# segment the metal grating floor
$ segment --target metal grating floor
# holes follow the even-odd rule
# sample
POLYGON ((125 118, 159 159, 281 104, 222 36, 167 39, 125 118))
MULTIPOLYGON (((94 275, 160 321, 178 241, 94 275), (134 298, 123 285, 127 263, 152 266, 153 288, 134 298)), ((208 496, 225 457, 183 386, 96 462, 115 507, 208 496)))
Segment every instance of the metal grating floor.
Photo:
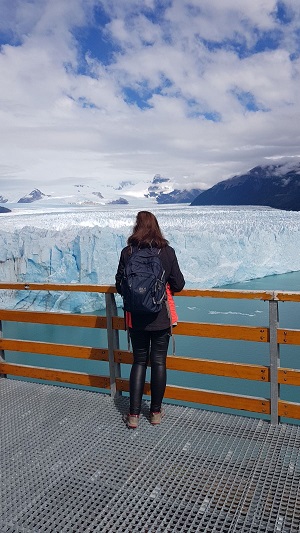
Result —
POLYGON ((152 427, 147 420, 148 402, 143 403, 143 413, 138 430, 128 430, 122 421, 122 414, 128 409, 128 398, 122 398, 115 404, 108 395, 65 388, 6 379, 0 379, 1 440, 1 494, 0 533, 37 533, 160 532, 246 532, 295 533, 300 531, 300 427, 289 425, 271 426, 266 421, 165 404, 166 415, 161 426, 152 427))

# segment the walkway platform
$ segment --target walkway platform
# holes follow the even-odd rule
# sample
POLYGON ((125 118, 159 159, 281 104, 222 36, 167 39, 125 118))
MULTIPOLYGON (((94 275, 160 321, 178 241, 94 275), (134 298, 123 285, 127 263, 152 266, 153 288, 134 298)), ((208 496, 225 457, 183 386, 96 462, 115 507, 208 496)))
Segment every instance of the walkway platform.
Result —
POLYGON ((160 426, 152 427, 147 418, 148 403, 145 402, 138 430, 128 430, 122 420, 122 414, 128 410, 128 398, 121 397, 116 403, 107 395, 61 387, 31 383, 1 378, 0 383, 1 438, 1 492, 0 533, 104 533, 211 532, 300 533, 300 427, 291 425, 272 426, 266 421, 171 405, 165 405, 166 416, 160 426))

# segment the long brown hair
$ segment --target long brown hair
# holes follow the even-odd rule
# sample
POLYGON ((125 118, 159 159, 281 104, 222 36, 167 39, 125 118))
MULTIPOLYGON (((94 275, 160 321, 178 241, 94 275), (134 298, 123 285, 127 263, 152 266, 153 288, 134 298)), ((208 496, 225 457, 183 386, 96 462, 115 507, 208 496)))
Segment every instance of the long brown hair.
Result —
POLYGON ((151 212, 147 211, 140 211, 137 215, 132 235, 127 240, 128 245, 143 247, 152 246, 160 248, 167 246, 168 242, 164 237, 159 226, 158 222, 156 218, 151 212))

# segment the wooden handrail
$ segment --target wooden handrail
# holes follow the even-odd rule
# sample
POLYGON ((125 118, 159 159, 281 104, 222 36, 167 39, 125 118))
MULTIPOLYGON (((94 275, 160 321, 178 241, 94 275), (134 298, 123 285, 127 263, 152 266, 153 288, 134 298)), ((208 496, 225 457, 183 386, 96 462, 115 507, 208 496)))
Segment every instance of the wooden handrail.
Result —
POLYGON ((0 309, 0 320, 6 321, 23 322, 30 323, 47 324, 65 326, 71 326, 89 328, 98 328, 107 329, 107 321, 105 317, 94 315, 79 315, 63 313, 32 311, 6 310, 0 309))
POLYGON ((175 296, 196 297, 212 298, 225 299, 251 299, 259 300, 268 301, 273 299, 273 291, 259 291, 255 290, 249 291, 245 290, 225 289, 227 290, 219 289, 184 289, 180 292, 175 294, 175 296))
POLYGON ((298 386, 300 385, 300 370, 293 369, 287 368, 282 368, 282 367, 278 369, 278 383, 282 384, 298 386))
POLYGON ((15 351, 27 353, 43 354, 48 355, 87 359, 103 361, 108 361, 108 349, 62 344, 46 343, 38 341, 28 341, 0 338, 0 350, 15 351))
MULTIPOLYGON (((172 356, 168 354, 167 361, 167 369, 171 370, 175 370, 183 372, 187 372, 204 374, 243 379, 254 380, 265 382, 269 382, 270 378, 269 367, 261 365, 228 362, 211 360, 212 359, 197 359, 189 357, 172 356)), ((133 360, 132 352, 128 351, 115 350, 114 353, 116 363, 132 364, 133 360)))
POLYGON ((10 283, 4 282, 6 283, 0 283, 0 289, 18 290, 35 291, 57 291, 70 292, 99 293, 116 293, 116 288, 111 285, 94 285, 74 283, 75 284, 44 283, 10 283))
MULTIPOLYGON (((174 371, 187 372, 274 383, 274 375, 278 385, 283 384, 294 386, 300 386, 300 370, 280 367, 272 375, 269 366, 179 356, 167 356, 167 368, 174 371)), ((259 327, 222 324, 180 322, 174 331, 175 335, 249 341, 251 342, 283 344, 300 345, 300 330, 281 328, 270 324, 259 327)), ((132 364, 132 353, 127 350, 82 346, 15 339, 0 338, 0 351, 32 353, 102 361, 109 361, 109 365, 132 364)), ((227 408, 270 414, 272 403, 269 399, 232 394, 168 385, 165 396, 176 400, 206 404, 227 408)), ((70 371, 65 371, 0 361, 0 373, 34 379, 70 383, 82 386, 95 387, 108 390, 111 386, 110 376, 99 376, 70 371)), ((87 315, 66 313, 31 311, 0 309, 0 321, 5 321, 91 328, 109 329, 107 316, 87 315)), ((225 290, 220 289, 185 289, 175 295, 192 297, 261 300, 273 305, 280 301, 300 302, 300 292, 254 291, 225 290)), ((110 285, 18 283, 0 283, 0 290, 35 291, 54 291, 96 293, 111 295, 116 293, 115 287, 110 285)), ((286 402, 278 397, 277 403, 279 416, 300 419, 300 405, 295 402, 286 402)), ((110 331, 117 333, 125 328, 124 319, 113 314, 110 309, 110 331)), ((117 391, 129 391, 129 382, 116 374, 115 385, 117 391)), ((145 393, 150 394, 150 384, 145 383, 145 393)))
POLYGON ((24 365, 19 365, 11 363, 6 363, 0 362, 0 374, 4 374, 41 380, 53 381, 100 388, 108 389, 110 386, 110 382, 109 377, 86 374, 81 372, 67 371, 24 365))
POLYGON ((286 344, 299 345, 300 343, 300 330, 282 329, 278 329, 277 332, 277 340, 279 344, 286 344))
POLYGON ((292 302, 300 302, 300 293, 299 291, 295 292, 284 291, 280 292, 275 291, 274 294, 274 299, 279 300, 277 301, 292 302))
MULTIPOLYGON (((243 410, 267 414, 270 414, 270 401, 264 398, 244 396, 240 395, 223 393, 192 388, 183 387, 172 385, 166 385, 165 397, 182 401, 195 402, 201 404, 206 404, 228 408, 243 410)), ((119 391, 129 391, 129 380, 122 378, 117 378, 117 385, 119 391)), ((146 382, 144 389, 144 393, 150 395, 150 384, 146 382)))
POLYGON ((279 400, 278 405, 279 411, 279 415, 284 417, 291 418, 300 419, 300 404, 298 403, 279 400))
MULTIPOLYGON (((269 328, 265 327, 259 327, 218 324, 200 323, 188 322, 180 322, 172 332, 176 335, 181 335, 203 337, 217 338, 261 342, 269 342, 269 328)), ((124 318, 113 316, 113 328, 117 330, 125 330, 125 323, 124 318)))
MULTIPOLYGON (((175 296, 203 297, 207 298, 244 299, 251 299, 267 301, 274 300, 281 301, 300 302, 300 291, 262 291, 256 290, 216 289, 184 289, 180 292, 175 294, 175 296)), ((52 283, 11 282, 0 282, 0 290, 8 289, 9 290, 26 290, 75 292, 96 293, 109 293, 114 294, 117 292, 114 285, 95 285, 75 283, 70 284, 52 283)))

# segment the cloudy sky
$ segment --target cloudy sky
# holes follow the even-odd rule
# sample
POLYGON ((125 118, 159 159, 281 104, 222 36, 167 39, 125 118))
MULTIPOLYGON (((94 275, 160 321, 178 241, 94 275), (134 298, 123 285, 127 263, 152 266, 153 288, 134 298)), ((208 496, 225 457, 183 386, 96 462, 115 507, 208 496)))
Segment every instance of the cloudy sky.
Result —
POLYGON ((300 4, 299 0, 44 0, 0 0, 0 193, 26 183, 29 190, 37 186, 43 191, 43 184, 96 180, 101 184, 114 184, 129 179, 136 181, 153 177, 155 173, 174 178, 181 187, 192 186, 206 188, 223 179, 284 156, 300 157, 300 4))

